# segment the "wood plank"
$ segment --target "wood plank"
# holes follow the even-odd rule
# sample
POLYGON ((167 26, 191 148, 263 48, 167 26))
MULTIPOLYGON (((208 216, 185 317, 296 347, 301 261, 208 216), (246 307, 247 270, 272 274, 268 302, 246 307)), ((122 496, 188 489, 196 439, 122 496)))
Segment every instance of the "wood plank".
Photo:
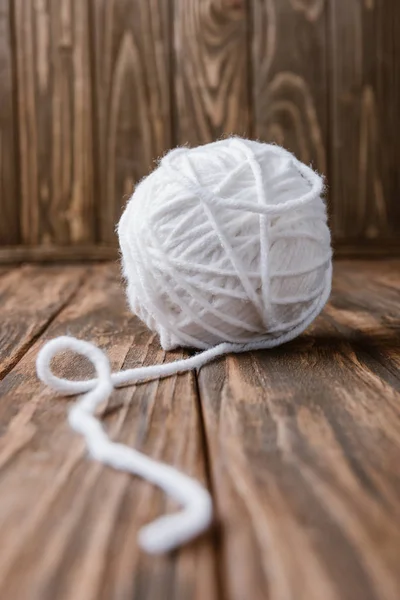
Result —
POLYGON ((331 37, 330 68, 332 75, 330 100, 332 109, 331 195, 333 207, 333 223, 337 240, 367 245, 384 243, 389 240, 398 240, 400 235, 400 207, 398 201, 400 189, 400 175, 398 167, 400 160, 400 146, 397 133, 399 129, 400 81, 398 63, 400 52, 400 4, 394 0, 382 3, 371 0, 355 0, 351 2, 330 2, 330 33, 331 37))
POLYGON ((64 244, 89 242, 95 239, 93 212, 93 182, 91 80, 89 53, 89 32, 87 0, 15 0, 16 75, 18 88, 18 121, 22 196, 21 215, 22 241, 26 244, 64 244))
POLYGON ((258 0, 252 3, 252 71, 255 135, 264 141, 275 142, 294 152, 298 158, 308 164, 312 163, 321 173, 327 175, 327 126, 328 117, 326 57, 327 53, 326 32, 327 2, 319 0, 258 0))
MULTIPOLYGON (((60 313, 47 331, 1 383, 0 421, 3 434, 0 449, 0 528, 6 553, 0 553, 0 596, 28 600, 108 600, 133 597, 152 600, 216 598, 214 570, 216 559, 208 536, 173 554, 158 558, 146 556, 138 550, 136 537, 139 527, 167 510, 175 509, 158 490, 145 482, 88 460, 81 440, 66 424, 66 411, 73 401, 57 398, 37 381, 34 372, 34 364, 39 346, 47 339, 66 332, 94 342, 108 352, 114 369, 175 359, 181 353, 164 354, 154 336, 128 311, 117 265, 97 266, 67 308, 60 313)), ((190 374, 119 390, 114 393, 106 412, 105 423, 113 436, 206 482, 197 409, 197 395, 194 374, 190 374)), ((90 365, 77 357, 64 355, 55 360, 55 368, 67 377, 85 378, 90 374, 90 365)))
MULTIPOLYGON (((0 264, 9 265, 17 264, 26 262, 33 263, 37 262, 42 263, 67 263, 89 261, 104 261, 117 260, 119 256, 118 248, 110 245, 99 244, 97 245, 46 246, 7 246, 0 249, 0 264)), ((400 256, 400 244, 392 243, 394 244, 380 244, 376 246, 355 246, 341 245, 335 248, 335 257, 338 258, 391 258, 400 256)))
POLYGON ((212 141, 224 135, 234 133, 244 136, 250 136, 249 67, 248 37, 249 31, 246 3, 241 1, 225 2, 214 0, 207 2, 199 2, 195 0, 174 0, 175 50, 175 79, 176 111, 174 115, 176 143, 196 145, 212 141))
POLYGON ((381 377, 400 389, 397 379, 400 371, 400 357, 398 337, 399 316, 400 278, 400 263, 397 259, 383 263, 358 262, 356 270, 354 261, 344 261, 340 266, 340 277, 336 278, 335 290, 326 311, 328 315, 332 316, 334 325, 338 332, 352 339, 358 359, 373 368, 381 377), (345 303, 341 300, 345 295, 345 303), (367 279, 365 272, 369 275, 367 279))
POLYGON ((171 50, 169 0, 93 0, 91 4, 95 43, 95 92, 96 108, 97 164, 99 184, 98 193, 98 217, 100 224, 100 239, 103 243, 118 245, 114 227, 120 216, 122 207, 133 190, 134 185, 154 167, 154 161, 171 147, 170 64, 171 50))
POLYGON ((201 369, 199 386, 219 517, 224 535, 221 559, 229 598, 317 600, 396 600, 400 594, 400 378, 399 261, 392 263, 377 263, 371 267, 348 262, 336 264, 332 301, 317 322, 297 340, 278 349, 222 359, 201 369))
POLYGON ((52 267, 25 266, 19 269, 13 269, 0 278, 1 325, 0 334, 0 380, 18 362, 35 340, 44 331, 48 324, 76 292, 83 281, 87 268, 80 266, 62 268, 52 267))
POLYGON ((0 245, 9 244, 15 244, 19 242, 18 190, 16 171, 17 172, 16 160, 17 156, 15 147, 16 137, 15 129, 14 106, 13 67, 11 41, 11 4, 9 0, 0 0, 0 212, 1 216, 0 223, 0 245))
POLYGON ((371 259, 378 258, 384 258, 388 259, 398 257, 400 256, 400 242, 399 240, 391 242, 390 240, 382 240, 377 243, 366 243, 366 244, 358 242, 349 243, 336 240, 334 244, 334 254, 336 258, 367 258, 371 259))
POLYGON ((73 262, 115 260, 119 258, 118 247, 97 244, 95 245, 83 245, 56 246, 52 245, 26 246, 12 246, 0 247, 0 264, 17 264, 22 262, 59 263, 69 263, 73 262))
POLYGON ((12 267, 4 266, 0 265, 0 277, 2 277, 10 272, 11 269, 16 267, 12 267))

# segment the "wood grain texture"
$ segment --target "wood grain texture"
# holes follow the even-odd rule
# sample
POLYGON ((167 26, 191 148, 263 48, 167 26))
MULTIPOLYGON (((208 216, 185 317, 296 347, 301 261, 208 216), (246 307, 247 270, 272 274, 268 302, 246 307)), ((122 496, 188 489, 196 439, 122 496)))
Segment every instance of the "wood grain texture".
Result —
POLYGON ((2 277, 10 272, 10 270, 14 267, 0 266, 0 277, 2 277))
POLYGON ((0 0, 0 216, 0 245, 17 244, 20 238, 19 225, 19 204, 17 179, 16 150, 15 146, 16 138, 15 126, 13 73, 11 34, 11 4, 9 0, 0 0))
MULTIPOLYGON (((69 429, 66 419, 67 408, 74 401, 57 397, 36 380, 34 363, 39 348, 45 340, 67 332, 92 341, 108 352, 114 370, 176 359, 181 353, 164 354, 154 337, 128 310, 116 265, 95 266, 70 303, 1 383, 0 424, 0 526, 5 552, 0 553, 0 596, 25 600, 104 600, 136 598, 152 600, 216 599, 215 567, 216 557, 208 536, 173 554, 161 558, 145 556, 137 547, 138 528, 167 510, 176 510, 157 489, 141 480, 105 467, 88 459, 81 439, 69 429)), ((206 483, 205 465, 202 452, 195 378, 190 374, 115 391, 104 413, 104 421, 113 438, 133 446, 149 455, 174 465, 206 483)), ((90 375, 90 367, 84 360, 67 354, 54 360, 54 369, 68 377, 84 378, 90 375)))
MULTIPOLYGON (((103 421, 113 437, 178 467, 209 485, 215 499, 219 537, 212 533, 176 553, 162 558, 147 557, 138 551, 136 538, 139 527, 162 512, 176 509, 150 485, 87 460, 82 441, 66 426, 66 411, 72 400, 57 398, 36 380, 34 364, 39 346, 49 338, 67 333, 91 340, 108 352, 114 370, 176 359, 182 352, 164 353, 153 335, 127 310, 116 264, 85 267, 24 267, 0 271, 0 295, 9 322, 11 313, 18 328, 20 359, 0 383, 0 527, 4 552, 0 553, 0 597, 22 600, 206 599, 235 600, 399 600, 400 581, 400 261, 341 261, 335 264, 332 299, 314 325, 298 339, 278 349, 227 357, 202 368, 198 376, 192 373, 116 391, 103 411, 103 421), (36 333, 25 331, 36 323, 36 333), (48 311, 52 321, 42 321, 48 311), (23 347, 27 334, 31 341, 23 347)), ((88 378, 91 367, 76 356, 64 355, 55 359, 55 371, 67 377, 88 378)))
POLYGON ((251 3, 252 11, 252 68, 254 120, 255 135, 265 141, 273 141, 293 151, 304 163, 311 164, 323 174, 327 175, 328 120, 326 54, 327 50, 326 37, 327 2, 323 0, 255 0, 251 3))
POLYGON ((400 145, 398 141, 400 93, 399 59, 400 55, 400 4, 394 1, 382 2, 371 0, 355 0, 351 2, 330 2, 331 41, 330 62, 331 77, 330 89, 332 113, 331 194, 333 209, 333 222, 337 238, 346 242, 352 240, 360 245, 378 245, 386 240, 398 240, 400 236, 400 206, 398 200, 400 189, 400 145))
POLYGON ((22 241, 27 244, 39 244, 58 243, 63 244, 88 242, 95 239, 93 216, 93 158, 92 154, 91 81, 89 58, 89 33, 87 0, 15 0, 14 7, 16 70, 18 93, 19 138, 21 191, 22 198, 21 215, 22 241))
POLYGON ((61 269, 57 267, 46 267, 25 266, 10 271, 0 278, 1 327, 0 332, 0 380, 14 366, 36 339, 45 329, 54 317, 70 299, 78 289, 85 275, 86 268, 77 266, 61 269))
POLYGON ((398 600, 400 593, 400 324, 399 316, 400 265, 399 261, 391 263, 369 263, 345 262, 337 264, 331 301, 313 327, 296 341, 274 350, 226 358, 205 367, 200 371, 199 382, 213 482, 223 537, 221 557, 228 597, 233 600, 244 598, 278 600, 398 600))
POLYGON ((123 206, 138 181, 152 170, 155 160, 171 147, 171 121, 170 88, 171 84, 170 47, 171 43, 170 26, 170 0, 91 0, 95 44, 96 118, 98 177, 99 184, 97 206, 100 224, 100 240, 104 243, 116 245, 115 227, 123 206))
POLYGON ((248 49, 249 25, 247 15, 247 3, 243 0, 174 0, 175 88, 176 109, 174 118, 177 143, 196 145, 212 141, 224 135, 234 133, 244 136, 250 136, 249 54, 248 49))
POLYGON ((392 242, 389 240, 383 240, 378 244, 361 244, 356 241, 352 243, 348 243, 341 240, 340 242, 334 241, 334 251, 335 257, 340 259, 345 258, 368 258, 373 260, 377 258, 382 259, 387 259, 400 257, 400 239, 392 242))
POLYGON ((0 0, 0 262, 19 262, 21 255, 30 260, 59 260, 65 256, 111 257, 117 242, 115 227, 123 206, 137 182, 153 168, 155 160, 175 144, 199 145, 233 133, 282 144, 327 176, 332 228, 338 255, 400 255, 400 146, 398 132, 400 125, 400 69, 400 3, 396 0, 186 0, 0 0))
MULTIPOLYGON (((20 246, 22 245, 0 247, 0 265, 7 265, 20 264, 25 262, 34 263, 72 263, 86 261, 115 261, 119 259, 119 249, 115 246, 99 244, 80 246, 81 245, 58 246, 51 245, 37 246, 20 246)), ((400 242, 384 243, 379 245, 368 247, 356 244, 351 245, 343 244, 335 245, 335 255, 336 259, 351 258, 366 258, 379 259, 400 256, 400 242)))
POLYGON ((116 260, 120 257, 117 247, 113 246, 97 244, 91 245, 70 245, 66 246, 60 245, 55 246, 51 245, 25 246, 20 245, 0 247, 0 264, 17 264, 25 262, 54 263, 69 263, 87 261, 93 261, 116 260))

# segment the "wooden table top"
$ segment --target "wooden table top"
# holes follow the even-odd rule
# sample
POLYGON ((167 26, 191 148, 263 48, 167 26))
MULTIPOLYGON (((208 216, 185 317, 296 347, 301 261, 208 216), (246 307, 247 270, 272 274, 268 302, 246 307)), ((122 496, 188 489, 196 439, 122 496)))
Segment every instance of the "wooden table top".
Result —
MULTIPOLYGON (((371 262, 341 261, 335 264, 333 293, 329 304, 311 328, 298 339, 278 349, 222 358, 201 369, 199 375, 190 373, 115 391, 104 413, 104 423, 112 436, 201 480, 213 494, 217 516, 215 527, 205 536, 175 553, 155 558, 139 551, 136 538, 139 527, 160 514, 176 508, 159 490, 138 478, 119 473, 87 459, 82 439, 69 429, 66 411, 74 400, 57 397, 36 379, 35 358, 44 341, 65 332, 94 342, 108 352, 114 370, 176 359, 184 352, 163 353, 156 338, 127 310, 118 264, 27 266, 0 270, 0 599, 14 600, 400 600, 400 261, 371 262)), ((57 373, 82 379, 92 373, 87 362, 68 353, 56 361, 57 373)))

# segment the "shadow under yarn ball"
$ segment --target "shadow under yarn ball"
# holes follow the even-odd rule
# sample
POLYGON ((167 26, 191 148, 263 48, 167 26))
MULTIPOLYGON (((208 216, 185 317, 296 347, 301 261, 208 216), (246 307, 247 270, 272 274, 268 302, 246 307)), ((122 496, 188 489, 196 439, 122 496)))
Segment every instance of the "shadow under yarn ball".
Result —
POLYGON ((323 179, 281 147, 234 137, 192 149, 178 148, 164 156, 157 169, 138 185, 121 218, 118 229, 129 303, 132 309, 152 330, 157 331, 164 350, 185 346, 207 349, 222 342, 254 347, 272 347, 293 338, 304 330, 320 311, 329 296, 331 284, 331 243, 323 194, 323 179))

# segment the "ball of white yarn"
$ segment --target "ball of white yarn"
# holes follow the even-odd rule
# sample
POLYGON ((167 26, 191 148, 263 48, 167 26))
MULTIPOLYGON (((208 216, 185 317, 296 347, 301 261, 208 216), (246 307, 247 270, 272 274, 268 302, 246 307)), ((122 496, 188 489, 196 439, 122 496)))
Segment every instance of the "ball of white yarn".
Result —
POLYGON ((322 199, 323 179, 281 147, 237 138, 230 138, 192 149, 178 148, 168 153, 153 172, 138 185, 121 218, 118 229, 130 308, 151 328, 158 333, 164 350, 185 346, 205 349, 225 341, 253 347, 272 347, 293 338, 305 329, 322 309, 330 293, 331 277, 331 246, 325 205, 322 199))

